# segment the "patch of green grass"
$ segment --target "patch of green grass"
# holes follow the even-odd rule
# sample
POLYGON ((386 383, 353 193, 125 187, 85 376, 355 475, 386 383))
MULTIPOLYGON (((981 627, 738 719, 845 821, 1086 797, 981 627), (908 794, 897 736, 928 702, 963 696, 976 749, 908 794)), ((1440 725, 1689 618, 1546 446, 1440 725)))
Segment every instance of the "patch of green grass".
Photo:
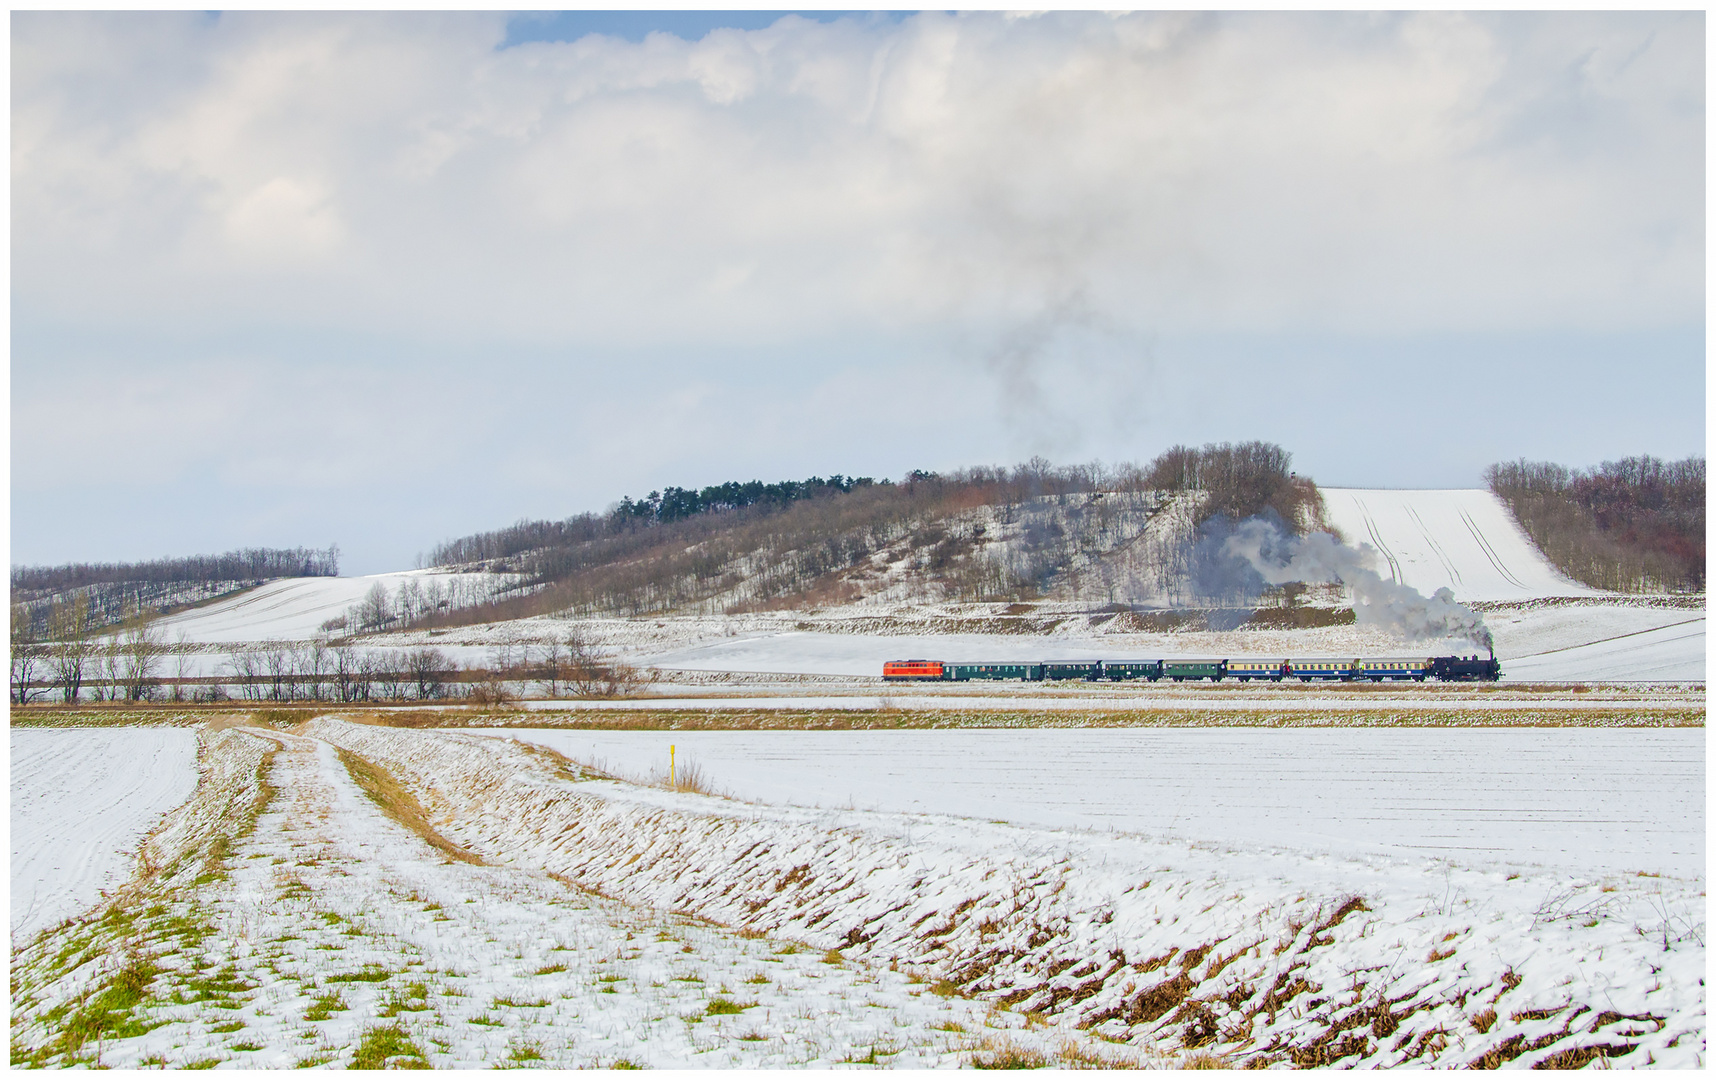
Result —
POLYGON ((352 1065, 353 1069, 427 1069, 432 1067, 420 1049, 411 1041, 403 1026, 395 1025, 368 1028, 363 1032, 352 1065))
POLYGON ((536 1061, 544 1060, 544 1057, 538 1045, 533 1042, 513 1047, 508 1056, 509 1060, 517 1062, 536 1061))
POLYGON ((566 964, 552 964, 538 968, 533 974, 538 976, 554 974, 563 972, 567 970, 566 964))
POLYGON ((187 1062, 177 1067, 184 1070, 195 1070, 212 1069, 221 1063, 225 1059, 217 1057, 209 1057, 187 1062))
POLYGON ((389 978, 391 973, 385 969, 373 967, 367 967, 363 971, 337 974, 328 977, 326 981, 330 983, 352 983, 361 982, 374 983, 384 981, 389 978))
POLYGON ((223 1034, 235 1032, 242 1029, 247 1025, 241 1020, 235 1020, 216 1025, 209 1029, 211 1033, 218 1034, 223 1034))
POLYGON ((541 1008, 546 1007, 550 1004, 547 999, 524 1000, 516 1000, 510 997, 498 997, 493 999, 493 1006, 498 1007, 527 1008, 541 1008))
POLYGON ((497 1027, 504 1026, 504 1021, 493 1017, 486 1013, 468 1020, 469 1023, 482 1026, 497 1027))
POLYGON ((626 1058, 619 1058, 606 1066, 606 1068, 617 1071, 632 1070, 640 1070, 645 1067, 626 1058))
POLYGON ((408 984, 403 990, 395 992, 382 1006, 378 1015, 385 1018, 397 1016, 400 1012, 416 1012, 427 1011, 430 1007, 428 1000, 428 987, 425 982, 417 981, 408 984))
POLYGON ((160 970, 148 955, 134 955, 73 1013, 69 1004, 50 1011, 41 1018, 50 1026, 60 1025, 56 1039, 33 1053, 13 1047, 13 1063, 40 1067, 57 1057, 69 1065, 88 1043, 138 1037, 161 1025, 164 1021, 149 1023, 136 1016, 136 1010, 148 1000, 148 988, 160 970))
POLYGON ((333 1012, 346 1010, 348 1006, 342 995, 337 992, 330 992, 318 996, 313 1002, 305 1014, 305 1020, 311 1022, 328 1020, 333 1012))
POLYGON ((744 1010, 755 1006, 758 1002, 736 1002, 723 997, 717 997, 708 1003, 705 1013, 710 1016, 721 1015, 736 1015, 742 1013, 744 1010))
POLYGON ((228 1048, 236 1052, 252 1052, 264 1049, 263 1045, 255 1043, 250 1043, 246 1042, 232 1045, 228 1048))

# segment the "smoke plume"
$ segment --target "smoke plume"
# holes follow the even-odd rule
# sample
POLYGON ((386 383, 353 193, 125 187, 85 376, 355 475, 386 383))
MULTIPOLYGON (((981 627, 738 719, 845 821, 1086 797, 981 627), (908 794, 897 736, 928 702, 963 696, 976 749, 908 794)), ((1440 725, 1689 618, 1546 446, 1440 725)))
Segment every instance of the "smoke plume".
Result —
POLYGON ((1267 583, 1343 584, 1352 590, 1357 624, 1380 627, 1412 641, 1445 638, 1462 638, 1492 649, 1493 638, 1479 614, 1455 601, 1452 591, 1444 586, 1429 597, 1406 585, 1383 577, 1375 571, 1375 551, 1367 545, 1352 548, 1324 531, 1297 538, 1267 519, 1256 517, 1240 523, 1222 543, 1223 553, 1243 559, 1267 583))

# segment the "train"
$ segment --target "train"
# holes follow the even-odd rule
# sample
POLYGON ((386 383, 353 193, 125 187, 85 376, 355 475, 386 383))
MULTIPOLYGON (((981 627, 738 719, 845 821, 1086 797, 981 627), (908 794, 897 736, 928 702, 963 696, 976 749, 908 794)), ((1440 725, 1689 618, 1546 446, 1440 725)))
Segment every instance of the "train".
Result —
POLYGON ((1310 681, 1497 681, 1500 677, 1500 664, 1492 652, 1487 658, 1478 655, 1466 656, 1310 659, 1205 659, 1078 661, 1001 661, 975 662, 924 660, 885 661, 882 676, 890 682, 1002 680, 1041 681, 1221 681, 1226 680, 1279 682, 1291 679, 1310 681))

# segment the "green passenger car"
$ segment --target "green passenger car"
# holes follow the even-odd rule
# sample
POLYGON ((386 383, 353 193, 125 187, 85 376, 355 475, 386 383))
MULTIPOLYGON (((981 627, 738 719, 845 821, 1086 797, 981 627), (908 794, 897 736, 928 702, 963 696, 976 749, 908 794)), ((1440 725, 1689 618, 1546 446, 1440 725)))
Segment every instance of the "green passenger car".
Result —
POLYGON ((1014 680, 1037 681, 1042 679, 1044 665, 1024 662, 979 662, 975 663, 949 663, 944 665, 945 678, 953 681, 978 680, 1014 680))
POLYGON ((1093 681, 1099 677, 1101 669, 1101 662, 1048 662, 1043 665, 1043 679, 1048 680, 1080 680, 1093 681))
POLYGON ((1209 679, 1217 682, 1223 678, 1226 664, 1226 660, 1164 660, 1162 664, 1162 677, 1176 681, 1209 679))
POLYGON ((1161 661, 1105 661, 1102 666, 1103 678, 1113 681, 1148 680, 1152 681, 1161 677, 1161 661))

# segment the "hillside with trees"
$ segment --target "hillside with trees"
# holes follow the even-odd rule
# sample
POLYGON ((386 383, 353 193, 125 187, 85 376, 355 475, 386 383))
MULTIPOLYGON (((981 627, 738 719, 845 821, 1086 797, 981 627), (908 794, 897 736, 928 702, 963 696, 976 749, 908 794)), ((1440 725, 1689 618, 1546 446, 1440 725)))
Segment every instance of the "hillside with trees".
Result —
POLYGON ((1149 464, 1054 466, 1040 459, 1010 468, 973 468, 942 474, 916 470, 900 482, 838 476, 776 483, 735 482, 698 489, 670 487, 639 499, 624 498, 606 514, 582 514, 560 521, 531 521, 442 543, 422 561, 429 565, 516 575, 515 593, 475 607, 427 614, 417 625, 446 626, 562 612, 635 616, 673 611, 729 612, 851 603, 869 597, 905 600, 1022 601, 1048 597, 1109 604, 1188 600, 1187 572, 1199 546, 1233 522, 1259 514, 1271 515, 1295 533, 1320 522, 1320 500, 1312 483, 1290 472, 1291 454, 1272 444, 1255 442, 1172 448, 1149 464))
POLYGON ((1622 592, 1702 592, 1705 587, 1705 458, 1693 457, 1669 463, 1647 455, 1608 462, 1583 471, 1548 462, 1519 461, 1494 465, 1485 472, 1488 485, 1508 506, 1524 530, 1562 573, 1591 587, 1622 592))

